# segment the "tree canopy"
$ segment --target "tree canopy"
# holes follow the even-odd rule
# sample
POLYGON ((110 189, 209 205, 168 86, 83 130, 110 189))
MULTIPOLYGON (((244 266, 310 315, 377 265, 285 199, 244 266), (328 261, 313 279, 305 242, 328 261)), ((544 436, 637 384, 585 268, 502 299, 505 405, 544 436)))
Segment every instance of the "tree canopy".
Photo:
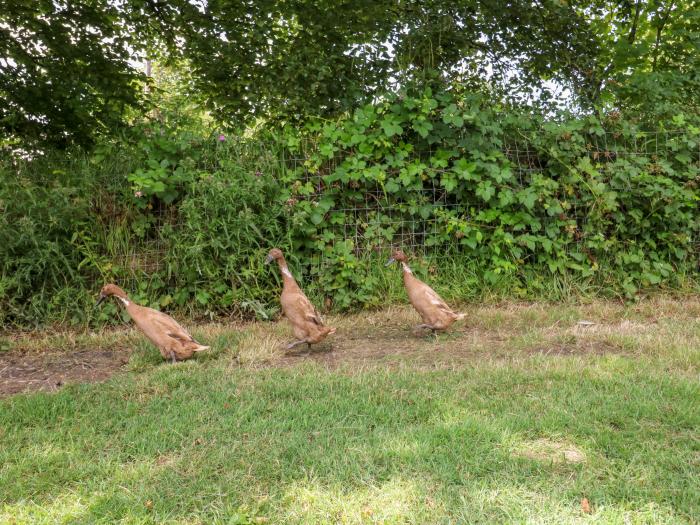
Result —
POLYGON ((562 101, 567 109, 584 112, 623 108, 648 116, 682 105, 695 111, 698 103, 700 24, 699 0, 264 0, 195 2, 191 0, 86 0, 65 3, 57 0, 0 0, 0 125, 6 134, 61 144, 75 142, 88 145, 96 133, 114 130, 124 119, 128 108, 141 105, 143 76, 133 67, 134 59, 145 54, 190 67, 194 96, 203 99, 220 121, 241 128, 255 121, 299 121, 310 115, 334 116, 384 94, 412 84, 454 84, 488 92, 501 100, 550 110, 562 101))
POLYGON ((128 63, 140 46, 129 32, 128 18, 115 4, 107 1, 0 0, 0 128, 8 135, 60 145, 75 143, 87 145, 92 143, 96 134, 112 131, 121 121, 127 108, 139 106, 139 84, 142 76, 128 63))

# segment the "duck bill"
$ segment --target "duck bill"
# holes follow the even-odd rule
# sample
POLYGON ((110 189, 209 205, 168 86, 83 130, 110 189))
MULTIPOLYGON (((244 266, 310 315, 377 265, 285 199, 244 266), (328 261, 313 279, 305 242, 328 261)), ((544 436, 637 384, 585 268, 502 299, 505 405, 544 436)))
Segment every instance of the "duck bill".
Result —
POLYGON ((393 257, 389 259, 385 265, 387 267, 394 263, 396 261, 393 257))
POLYGON ((271 263, 274 259, 271 255, 267 255, 265 261, 265 263, 266 265, 271 263))
POLYGON ((94 308, 100 307, 99 306, 106 298, 106 296, 102 295, 101 294, 97 302, 95 303, 94 308))

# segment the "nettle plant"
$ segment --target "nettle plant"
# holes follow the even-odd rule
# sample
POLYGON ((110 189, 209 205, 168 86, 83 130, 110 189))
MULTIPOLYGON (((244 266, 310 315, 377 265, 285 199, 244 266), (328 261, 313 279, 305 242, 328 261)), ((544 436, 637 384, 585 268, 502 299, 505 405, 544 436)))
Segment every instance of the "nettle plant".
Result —
POLYGON ((302 131, 287 133, 287 146, 295 157, 306 155, 305 164, 287 169, 284 198, 291 210, 291 224, 300 249, 323 257, 327 269, 320 275, 323 292, 335 297, 339 307, 380 302, 376 285, 365 267, 372 254, 408 239, 420 253, 456 256, 477 266, 486 282, 495 284, 505 277, 527 289, 543 279, 541 268, 555 274, 570 274, 611 284, 612 289, 632 297, 640 288, 673 279, 677 269, 693 266, 693 240, 698 234, 698 157, 700 130, 678 116, 667 127, 663 152, 646 142, 660 140, 657 134, 650 135, 613 112, 602 121, 592 117, 549 124, 491 103, 481 95, 444 92, 434 94, 428 89, 418 94, 394 96, 378 104, 365 106, 336 121, 314 121, 302 131), (515 142, 528 145, 525 159, 509 146, 515 142))

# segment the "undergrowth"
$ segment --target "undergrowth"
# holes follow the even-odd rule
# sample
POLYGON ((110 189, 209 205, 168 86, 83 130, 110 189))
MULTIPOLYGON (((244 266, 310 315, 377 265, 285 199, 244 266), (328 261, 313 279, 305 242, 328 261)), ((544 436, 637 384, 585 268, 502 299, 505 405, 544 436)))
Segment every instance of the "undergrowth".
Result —
POLYGON ((700 130, 691 118, 680 114, 651 128, 614 112, 599 118, 573 118, 557 123, 510 111, 471 93, 423 91, 387 99, 336 120, 312 122, 302 129, 282 130, 244 139, 161 118, 142 123, 120 141, 104 143, 90 153, 75 151, 50 153, 31 159, 4 158, 0 163, 0 325, 25 329, 49 323, 92 324, 115 320, 114 306, 95 313, 90 307, 102 283, 116 280, 139 302, 201 319, 229 315, 267 319, 275 316, 280 281, 274 270, 263 265, 265 253, 275 245, 286 253, 291 268, 313 300, 324 310, 342 311, 374 307, 403 299, 400 276, 382 265, 392 244, 411 249, 415 271, 450 300, 480 300, 490 297, 560 300, 583 296, 602 296, 632 299, 651 290, 697 290, 698 241, 698 157, 700 130), (526 144, 527 158, 509 146, 526 144))

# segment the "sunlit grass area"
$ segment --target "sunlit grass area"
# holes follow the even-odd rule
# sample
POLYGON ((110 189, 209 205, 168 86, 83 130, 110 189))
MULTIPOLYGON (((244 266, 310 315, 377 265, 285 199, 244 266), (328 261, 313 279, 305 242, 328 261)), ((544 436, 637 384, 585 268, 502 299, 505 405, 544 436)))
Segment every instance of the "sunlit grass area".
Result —
POLYGON ((218 324, 193 327, 196 336, 212 345, 212 350, 192 361, 170 365, 133 330, 91 334, 12 338, 8 353, 50 351, 60 357, 84 349, 118 348, 130 357, 128 363, 106 383, 66 385, 54 393, 24 393, 0 400, 0 523, 393 523, 692 523, 700 514, 700 302, 695 299, 658 299, 629 306, 603 302, 581 305, 511 304, 463 307, 469 318, 449 333, 436 337, 412 334, 418 316, 405 307, 327 319, 339 329, 334 338, 308 354, 285 356, 281 348, 292 337, 284 321, 233 326, 218 324))

